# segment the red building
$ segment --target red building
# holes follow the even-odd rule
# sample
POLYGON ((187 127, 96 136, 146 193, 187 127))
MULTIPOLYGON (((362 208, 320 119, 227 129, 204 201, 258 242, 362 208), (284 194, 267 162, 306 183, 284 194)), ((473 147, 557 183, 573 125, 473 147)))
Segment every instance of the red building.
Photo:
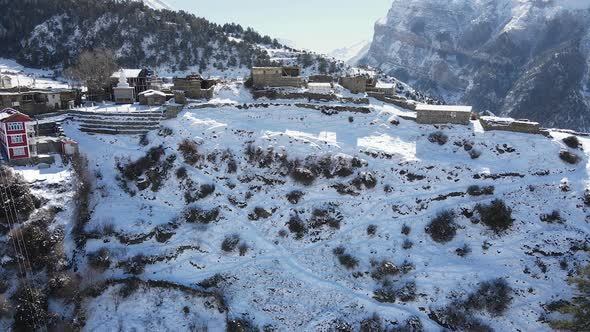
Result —
POLYGON ((9 160, 16 159, 21 159, 28 158, 36 154, 34 146, 34 129, 32 119, 28 116, 13 109, 8 108, 0 111, 0 141, 4 154, 9 160))

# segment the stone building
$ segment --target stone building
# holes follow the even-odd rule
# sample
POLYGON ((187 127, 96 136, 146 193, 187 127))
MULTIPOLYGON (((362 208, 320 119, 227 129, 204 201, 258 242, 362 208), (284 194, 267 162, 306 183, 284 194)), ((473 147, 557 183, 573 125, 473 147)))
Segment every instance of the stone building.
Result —
POLYGON ((345 76, 340 78, 340 85, 349 90, 353 93, 365 93, 367 90, 367 77, 363 75, 359 75, 355 76, 345 76))
POLYGON ((198 74, 192 74, 183 78, 174 77, 173 80, 174 85, 173 88, 174 91, 183 91, 186 98, 195 99, 209 99, 213 98, 214 92, 214 88, 218 81, 204 79, 198 74))
MULTIPOLYGON (((147 90, 145 91, 140 93, 138 97, 140 105, 158 106, 163 105, 166 103, 168 95, 165 93, 161 91, 153 90, 147 90)), ((169 96, 172 97, 172 95, 169 96)))
POLYGON ((119 77, 119 83, 113 89, 113 100, 118 104, 133 104, 135 101, 136 91, 135 87, 130 86, 125 75, 125 71, 121 69, 119 77))
POLYGON ((253 87, 257 89, 268 87, 304 87, 306 82, 304 78, 300 76, 301 72, 300 67, 253 67, 251 73, 253 87))
POLYGON ((496 130, 522 133, 539 134, 543 134, 543 130, 541 128, 539 123, 523 119, 521 120, 517 120, 510 118, 504 118, 489 116, 482 116, 480 119, 480 123, 485 131, 491 131, 496 130))
POLYGON ((472 106, 442 105, 438 105, 418 104, 416 107, 417 118, 416 119, 417 123, 424 124, 447 124, 445 123, 467 125, 470 123, 472 112, 472 106))

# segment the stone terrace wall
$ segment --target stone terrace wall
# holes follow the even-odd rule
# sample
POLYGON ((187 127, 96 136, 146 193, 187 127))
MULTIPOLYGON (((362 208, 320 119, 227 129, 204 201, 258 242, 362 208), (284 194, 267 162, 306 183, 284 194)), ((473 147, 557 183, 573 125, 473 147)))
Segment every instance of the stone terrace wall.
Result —
POLYGON ((417 113, 416 122, 422 124, 442 124, 446 123, 466 125, 470 123, 471 116, 471 112, 456 112, 436 111, 432 111, 419 110, 417 113))
POLYGON ((545 133, 541 128, 539 124, 535 122, 502 120, 490 118, 480 118, 480 122, 485 131, 490 131, 497 130, 501 131, 505 131, 521 133, 540 134, 546 135, 545 133))

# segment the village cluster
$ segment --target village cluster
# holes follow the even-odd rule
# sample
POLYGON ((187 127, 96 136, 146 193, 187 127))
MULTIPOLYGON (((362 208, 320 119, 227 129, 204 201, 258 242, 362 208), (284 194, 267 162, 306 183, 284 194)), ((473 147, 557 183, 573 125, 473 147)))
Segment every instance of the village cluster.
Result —
MULTIPOLYGON (((71 155, 77 151, 77 143, 66 137, 60 129, 60 122, 72 112, 83 113, 88 102, 109 102, 116 105, 135 104, 146 105, 153 114, 152 107, 158 107, 157 120, 151 125, 157 125, 160 119, 173 117, 192 100, 208 100, 215 97, 215 86, 224 84, 222 80, 204 78, 198 74, 191 74, 185 77, 175 77, 167 83, 148 69, 121 69, 113 74, 100 95, 93 95, 92 91, 77 89, 32 89, 14 85, 9 76, 0 76, 0 94, 2 110, 0 114, 0 140, 3 158, 15 164, 40 163, 51 164, 54 159, 51 154, 71 155)), ((253 67, 247 84, 255 96, 280 99, 301 98, 317 101, 352 101, 356 104, 369 104, 371 98, 410 110, 406 118, 421 124, 449 124, 468 125, 473 120, 479 120, 484 130, 500 130, 536 134, 547 134, 536 122, 476 115, 470 106, 421 104, 397 94, 397 83, 382 83, 378 78, 367 73, 336 78, 328 75, 314 75, 303 78, 300 67, 253 67), (355 96, 360 98, 342 97, 342 91, 355 96)), ((82 128, 91 133, 110 133, 127 134, 140 133, 132 130, 105 131, 82 128)), ((124 128, 123 123, 115 128, 124 128)), ((101 115, 107 117, 105 113, 93 113, 101 115)))

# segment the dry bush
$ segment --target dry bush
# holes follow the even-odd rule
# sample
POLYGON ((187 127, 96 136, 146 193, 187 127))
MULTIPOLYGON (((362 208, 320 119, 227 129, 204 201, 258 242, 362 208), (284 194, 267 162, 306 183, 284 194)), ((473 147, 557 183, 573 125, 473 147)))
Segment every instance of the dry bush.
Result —
POLYGON ((226 235, 224 239, 221 244, 221 249, 226 252, 232 252, 237 248, 240 241, 241 240, 239 235, 237 234, 232 234, 230 235, 226 235))
POLYGON ((107 248, 102 248, 97 251, 87 255, 88 264, 93 268, 99 271, 104 271, 110 267, 112 262, 111 254, 107 248))
POLYGON ((198 148, 198 144, 196 141, 185 138, 179 143, 178 148, 182 155, 186 163, 192 166, 196 165, 201 159, 202 161, 203 156, 199 154, 198 148))
POLYGON ((297 190, 296 190, 289 192, 286 196, 287 200, 292 204, 298 204, 301 199, 301 198, 306 194, 301 191, 297 190))
POLYGON ((577 155, 569 151, 564 150, 560 152, 559 157, 565 162, 571 164, 576 164, 580 162, 581 158, 577 155))
POLYGON ((483 187, 476 185, 472 185, 468 187, 467 192, 468 194, 472 196, 493 195, 495 190, 494 186, 487 186, 483 187))
POLYGON ((424 231, 429 234, 434 241, 440 243, 446 243, 450 241, 455 237, 457 230, 458 226, 455 222, 455 213, 450 210, 445 210, 440 212, 432 219, 424 231))
POLYGON ((345 252, 345 248, 341 246, 340 246, 333 249, 333 253, 338 259, 340 264, 348 269, 353 269, 357 267, 359 263, 358 259, 357 259, 351 255, 345 252))
POLYGON ((540 220, 544 222, 553 223, 562 223, 563 221, 559 210, 555 210, 548 214, 544 214, 540 216, 540 220))
POLYGON ((291 176, 294 181, 302 184, 306 186, 310 186, 315 181, 316 177, 316 176, 310 169, 303 167, 297 167, 296 169, 295 167, 291 173, 291 176))
POLYGON ((562 140, 568 147, 576 149, 581 145, 579 140, 577 136, 568 136, 562 140))
POLYGON ((377 230, 377 226, 372 224, 368 226, 367 227, 366 231, 368 236, 374 236, 376 234, 377 230))
POLYGON ((42 289, 31 286, 27 286, 21 285, 12 297, 15 310, 14 317, 14 327, 16 331, 36 331, 46 325, 48 318, 48 303, 47 294, 42 289))
POLYGON ((476 209, 480 216, 481 222, 488 227, 497 233, 499 233, 508 229, 512 226, 513 222, 512 215, 512 211, 501 199, 496 199, 487 205, 480 204, 476 205, 476 209))
POLYGON ((442 132, 440 131, 436 131, 438 132, 431 133, 428 138, 429 142, 434 143, 436 143, 440 145, 445 145, 448 141, 448 136, 442 132))
POLYGON ((176 170, 175 174, 178 179, 183 179, 187 178, 187 171, 186 167, 182 166, 176 170))
POLYGON ((300 239, 306 234, 308 230, 307 226, 304 221, 300 218, 298 214, 293 214, 290 218, 288 223, 287 224, 290 231, 295 234, 295 239, 300 239))
POLYGON ((205 210, 199 207, 192 206, 194 207, 188 207, 182 214, 183 218, 189 223, 208 224, 217 220, 219 216, 219 208, 217 207, 209 210, 205 210))
POLYGON ((482 282, 476 292, 470 294, 466 301, 464 302, 464 306, 470 310, 484 310, 495 317, 503 315, 511 304, 512 298, 511 296, 512 292, 511 288, 504 279, 499 278, 489 281, 482 282))
POLYGON ((373 173, 369 172, 360 172, 351 182, 351 184, 357 188, 357 190, 361 190, 363 187, 367 189, 371 189, 375 187, 377 184, 377 179, 375 175, 373 173))

